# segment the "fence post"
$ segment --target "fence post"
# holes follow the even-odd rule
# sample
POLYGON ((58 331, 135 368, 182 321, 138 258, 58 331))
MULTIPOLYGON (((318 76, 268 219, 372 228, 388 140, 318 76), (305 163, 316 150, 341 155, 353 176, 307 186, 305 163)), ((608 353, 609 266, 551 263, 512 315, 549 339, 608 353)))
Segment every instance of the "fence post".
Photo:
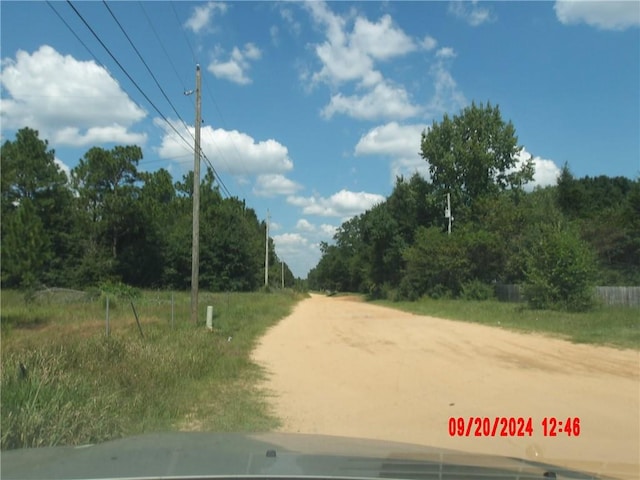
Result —
POLYGON ((130 301, 131 306, 134 314, 139 331, 141 337, 144 338, 143 332, 139 320, 137 313, 134 306, 133 301, 130 301))

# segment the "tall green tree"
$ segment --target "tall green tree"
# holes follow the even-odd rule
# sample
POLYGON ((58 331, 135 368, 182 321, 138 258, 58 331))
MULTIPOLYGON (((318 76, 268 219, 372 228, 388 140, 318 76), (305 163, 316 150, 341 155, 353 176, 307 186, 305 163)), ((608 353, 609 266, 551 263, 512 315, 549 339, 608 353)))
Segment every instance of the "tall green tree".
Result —
POLYGON ((142 158, 142 152, 139 146, 117 146, 110 150, 94 147, 89 150, 72 171, 72 184, 78 195, 79 212, 82 216, 82 222, 88 234, 85 240, 85 254, 79 277, 84 281, 95 281, 101 278, 122 277, 122 270, 129 270, 124 263, 118 264, 118 254, 128 243, 139 239, 142 219, 137 201, 139 197, 140 187, 135 184, 141 180, 137 170, 137 164, 142 158))
POLYGON ((434 186, 436 195, 442 198, 445 194, 450 193, 454 207, 461 213, 477 199, 483 196, 497 193, 506 189, 520 190, 524 184, 533 179, 534 168, 531 158, 518 167, 518 155, 521 151, 513 124, 503 120, 498 106, 478 104, 473 103, 459 114, 452 117, 445 115, 441 122, 434 121, 430 128, 422 134, 421 155, 428 163, 432 182, 434 186))
POLYGON ((6 141, 2 146, 0 154, 1 182, 2 248, 2 269, 14 272, 9 275, 3 275, 3 284, 23 283, 28 276, 28 283, 41 282, 63 286, 69 284, 71 280, 65 275, 64 266, 74 262, 78 252, 72 235, 74 220, 72 209, 73 198, 67 184, 68 178, 55 162, 55 151, 48 148, 48 142, 39 138, 38 131, 28 128, 18 130, 14 141, 6 141), (33 249, 23 263, 20 259, 27 245, 33 249))

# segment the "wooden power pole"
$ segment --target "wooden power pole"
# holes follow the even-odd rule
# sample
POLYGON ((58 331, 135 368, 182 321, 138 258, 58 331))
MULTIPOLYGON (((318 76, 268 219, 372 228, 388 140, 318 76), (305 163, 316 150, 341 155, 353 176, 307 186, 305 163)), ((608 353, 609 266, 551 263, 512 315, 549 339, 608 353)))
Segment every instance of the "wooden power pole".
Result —
POLYGON ((198 299, 199 277, 199 215, 200 193, 200 163, 201 155, 200 138, 201 116, 201 77, 200 66, 196 64, 196 88, 195 92, 196 96, 195 133, 194 161, 193 212, 192 241, 192 267, 191 290, 191 320, 196 324, 198 320, 198 299))

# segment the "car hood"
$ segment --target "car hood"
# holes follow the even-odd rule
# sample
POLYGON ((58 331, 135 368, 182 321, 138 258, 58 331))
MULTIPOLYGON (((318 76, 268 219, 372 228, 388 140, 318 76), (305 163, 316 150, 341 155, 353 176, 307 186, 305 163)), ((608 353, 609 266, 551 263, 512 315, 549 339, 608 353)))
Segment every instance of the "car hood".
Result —
POLYGON ((473 454, 409 444, 318 435, 271 433, 255 434, 209 433, 197 432, 177 432, 171 433, 141 435, 93 445, 35 448, 2 452, 2 479, 56 479, 159 478, 167 479, 180 478, 260 477, 267 478, 341 478, 448 479, 474 478, 479 479, 539 479, 550 478, 585 479, 604 478, 555 466, 514 458, 473 454))

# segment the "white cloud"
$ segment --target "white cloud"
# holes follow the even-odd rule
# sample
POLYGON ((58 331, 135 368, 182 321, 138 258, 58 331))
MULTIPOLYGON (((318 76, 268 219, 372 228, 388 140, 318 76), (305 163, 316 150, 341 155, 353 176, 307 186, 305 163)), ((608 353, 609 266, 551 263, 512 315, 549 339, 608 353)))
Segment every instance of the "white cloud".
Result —
POLYGON ((428 165, 420 155, 421 133, 429 127, 419 124, 400 125, 395 121, 372 129, 360 138, 355 148, 355 155, 359 156, 368 155, 388 156, 391 160, 390 170, 391 174, 391 182, 394 183, 397 176, 409 177, 416 172, 429 179, 428 165))
POLYGON ((339 83, 347 81, 366 80, 370 83, 372 76, 378 80, 382 81, 382 76, 373 69, 374 60, 385 60, 404 55, 417 49, 416 43, 399 28, 394 25, 392 18, 387 14, 374 23, 363 17, 358 16, 355 20, 351 33, 346 31, 347 19, 333 13, 324 2, 310 2, 305 4, 315 22, 326 27, 327 40, 315 47, 316 53, 322 63, 322 69, 313 75, 313 81, 326 81, 332 83, 339 83))
POLYGON ((279 29, 276 25, 272 25, 269 30, 271 39, 273 44, 277 46, 279 43, 279 29))
MULTIPOLYGON (((553 185, 555 185, 558 177, 561 171, 560 169, 553 160, 545 159, 538 156, 533 156, 533 160, 535 172, 533 181, 530 182, 523 187, 529 191, 538 186, 543 187, 553 185)), ((516 169, 519 169, 524 162, 529 159, 532 155, 523 148, 516 156, 517 160, 516 169)))
POLYGON ((377 84, 374 88, 364 95, 356 95, 346 96, 340 93, 333 95, 329 104, 324 107, 321 113, 323 117, 330 118, 338 112, 354 118, 370 120, 385 118, 404 119, 417 115, 421 111, 420 107, 413 105, 406 90, 400 86, 393 86, 385 82, 377 84))
POLYGON ((338 228, 333 225, 324 223, 320 225, 315 225, 303 218, 298 220, 295 228, 298 232, 284 233, 273 237, 277 253, 280 258, 284 259, 291 269, 295 276, 302 277, 306 276, 307 272, 316 265, 320 258, 319 241, 330 241, 338 228))
POLYGON ((422 48, 423 48, 428 51, 433 50, 437 45, 437 40, 432 37, 428 35, 426 35, 422 41, 421 44, 422 48))
POLYGON ((287 202, 291 204, 302 208, 302 213, 309 215, 315 215, 319 216, 349 218, 368 210, 376 204, 384 201, 385 197, 381 195, 365 192, 354 192, 343 189, 330 197, 326 198, 315 195, 311 197, 291 196, 287 197, 287 202))
POLYGON ((208 3, 194 7, 191 17, 186 21, 184 25, 195 33, 198 33, 206 27, 208 27, 212 19, 216 12, 223 14, 227 11, 227 4, 220 2, 208 2, 208 3))
POLYGON ((282 234, 273 236, 276 252, 279 258, 283 259, 296 277, 305 277, 308 271, 316 265, 320 257, 320 252, 317 244, 310 241, 304 236, 298 233, 284 233, 282 234))
POLYGON ((262 174, 257 177, 256 184, 253 191, 256 195, 270 197, 276 195, 290 195, 302 188, 302 186, 280 174, 262 174))
POLYGON ((392 160, 390 170, 390 180, 392 184, 395 184, 396 178, 401 176, 405 178, 409 178, 417 173, 425 179, 430 180, 429 164, 425 160, 420 157, 397 157, 392 160))
MULTIPOLYGON (((419 114, 421 109, 411 103, 408 92, 403 86, 393 85, 375 67, 376 62, 386 61, 403 56, 421 47, 427 49, 435 47, 435 41, 431 36, 416 42, 394 23, 390 15, 384 15, 375 22, 361 16, 356 16, 352 13, 341 16, 332 12, 325 2, 310 2, 305 4, 314 22, 325 29, 326 40, 315 46, 315 51, 322 67, 309 77, 312 85, 322 82, 335 86, 348 82, 355 82, 359 92, 351 95, 338 92, 333 94, 329 103, 321 111, 322 116, 329 119, 338 112, 358 119, 392 118, 403 119, 419 114)), ((309 75, 303 75, 304 82, 309 75)))
POLYGON ((226 79, 235 83, 243 85, 251 83, 251 79, 246 75, 251 66, 249 60, 258 60, 261 56, 261 50, 252 43, 246 43, 242 51, 238 47, 234 47, 228 60, 223 62, 214 59, 208 67, 208 70, 218 78, 226 79))
POLYGON ((111 126, 88 128, 84 134, 76 127, 67 127, 60 130, 53 136, 55 143, 77 146, 90 145, 116 142, 128 144, 142 144, 146 142, 146 134, 141 134, 129 132, 121 125, 115 124, 111 126))
POLYGON ((436 53, 436 57, 441 58, 455 58, 457 55, 455 51, 452 47, 444 47, 439 49, 436 53))
POLYGON ((269 228, 270 232, 273 231, 277 231, 281 229, 282 227, 282 225, 276 222, 270 222, 269 224, 269 228))
POLYGON ((583 23, 604 30, 623 30, 627 28, 640 26, 640 3, 636 1, 556 1, 554 7, 555 12, 557 17, 560 22, 566 25, 573 25, 583 23))
POLYGON ((410 157, 419 156, 422 132, 427 128, 427 125, 415 124, 401 125, 394 121, 374 128, 361 137, 355 148, 355 155, 382 155, 394 157, 410 157))
POLYGON ((470 26, 477 26, 487 22, 493 21, 495 18, 489 9, 478 5, 478 1, 476 0, 470 2, 458 0, 449 3, 449 12, 468 23, 470 26))
MULTIPOLYGON (((210 126, 203 126, 201 130, 201 148, 205 154, 215 166, 218 171, 241 176, 249 174, 274 174, 287 172, 293 168, 293 163, 289 157, 287 147, 272 139, 257 141, 249 135, 234 130, 214 129, 210 126)), ((174 121, 173 125, 189 143, 188 145, 171 129, 161 119, 154 119, 155 124, 164 129, 164 133, 158 153, 161 158, 172 159, 181 159, 188 165, 192 160, 193 150, 191 146, 191 140, 195 134, 193 126, 189 126, 188 132, 183 125, 174 121)))
POLYGON ((315 226, 305 219, 303 218, 298 220, 296 224, 296 229, 301 231, 308 232, 313 232, 316 230, 315 226))
POLYGON ((48 45, 44 45, 31 54, 19 49, 15 59, 3 58, 0 82, 9 95, 0 100, 0 116, 4 128, 20 128, 27 126, 39 130, 40 134, 54 144, 80 146, 98 143, 146 143, 146 134, 127 130, 146 116, 146 112, 132 101, 105 69, 92 61, 79 61, 69 55, 64 56, 48 45))
POLYGON ((294 34, 299 35, 301 31, 301 24, 294 18, 293 13, 290 9, 280 6, 280 14, 281 16, 289 26, 291 30, 292 30, 294 34))
POLYGON ((412 39, 404 33, 401 29, 394 26, 390 15, 385 15, 376 23, 372 23, 368 19, 361 17, 356 18, 353 30, 350 37, 350 44, 351 48, 356 49, 370 56, 375 59, 384 60, 403 55, 415 50, 416 46, 412 39))
POLYGON ((66 174, 68 180, 72 179, 71 178, 70 169, 71 171, 70 167, 61 160, 59 158, 55 157, 54 159, 54 163, 58 166, 58 168, 66 174))
POLYGON ((313 233, 313 240, 318 240, 332 238, 336 231, 337 227, 333 225, 324 223, 318 226, 313 224, 304 218, 300 218, 296 224, 296 230, 303 232, 308 235, 313 233))
POLYGON ((427 116, 432 118, 447 112, 457 111, 467 104, 467 100, 464 95, 460 90, 450 71, 445 58, 440 58, 437 62, 432 65, 430 69, 430 74, 434 80, 434 93, 427 106, 427 116))
POLYGON ((320 230, 324 236, 332 238, 335 234, 337 230, 337 227, 333 225, 327 224, 321 224, 320 226, 320 230))

